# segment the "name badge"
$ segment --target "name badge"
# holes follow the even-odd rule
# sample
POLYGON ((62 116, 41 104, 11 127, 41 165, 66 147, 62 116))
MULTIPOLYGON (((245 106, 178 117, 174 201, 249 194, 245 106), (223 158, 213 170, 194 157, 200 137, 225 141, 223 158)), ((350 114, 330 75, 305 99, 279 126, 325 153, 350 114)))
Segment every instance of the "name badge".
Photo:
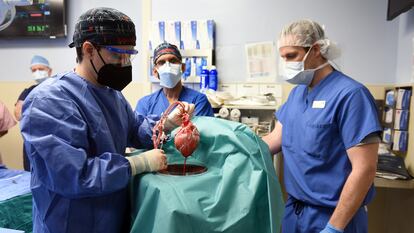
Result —
POLYGON ((321 109, 325 108, 326 101, 313 101, 312 108, 316 108, 321 109))

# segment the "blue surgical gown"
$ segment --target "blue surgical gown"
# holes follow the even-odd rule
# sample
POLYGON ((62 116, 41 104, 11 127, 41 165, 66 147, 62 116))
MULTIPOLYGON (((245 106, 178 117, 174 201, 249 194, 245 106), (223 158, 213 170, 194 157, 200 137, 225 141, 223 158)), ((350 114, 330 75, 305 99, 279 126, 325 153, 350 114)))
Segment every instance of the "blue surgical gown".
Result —
MULTIPOLYGON (((352 169, 346 150, 360 143, 367 135, 381 131, 381 128, 374 99, 366 87, 338 71, 333 71, 309 92, 307 85, 297 85, 291 92, 286 103, 277 111, 276 116, 283 126, 282 131, 282 147, 284 166, 284 180, 287 193, 294 198, 310 205, 334 208, 337 204, 340 195, 345 182, 352 169)), ((371 187, 365 199, 363 204, 367 204, 372 198, 375 190, 371 187)))
POLYGON ((76 232, 106 232, 111 233, 125 231, 129 225, 124 222, 128 218, 128 195, 127 186, 131 176, 131 169, 128 161, 124 157, 125 147, 130 146, 138 148, 151 147, 151 128, 154 124, 154 120, 135 114, 123 95, 119 92, 107 87, 99 87, 90 83, 73 72, 69 72, 45 81, 32 91, 24 102, 21 129, 24 139, 24 144, 32 165, 31 189, 33 196, 33 221, 35 233, 76 232))
POLYGON ((5 165, 1 164, 0 165, 0 179, 4 179, 7 178, 12 177, 26 173, 25 171, 21 170, 8 169, 5 165))
MULTIPOLYGON (((161 89, 149 95, 145 96, 138 101, 135 111, 143 115, 155 115, 160 116, 170 105, 166 96, 161 87, 161 89)), ((183 101, 195 104, 194 116, 214 116, 214 114, 210 103, 205 95, 192 89, 183 86, 183 88, 178 99, 179 101, 183 101)))

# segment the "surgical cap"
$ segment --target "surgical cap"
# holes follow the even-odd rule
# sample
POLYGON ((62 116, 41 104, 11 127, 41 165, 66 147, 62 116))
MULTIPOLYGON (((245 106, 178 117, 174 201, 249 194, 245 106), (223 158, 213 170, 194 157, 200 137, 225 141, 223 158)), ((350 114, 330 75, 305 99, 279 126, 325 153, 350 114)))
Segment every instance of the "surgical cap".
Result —
POLYGON ((320 49, 322 56, 329 60, 335 59, 340 56, 340 51, 336 44, 327 38, 326 38, 324 30, 317 22, 310 20, 304 19, 291 23, 283 28, 281 33, 277 44, 279 49, 286 46, 291 46, 310 47, 317 43, 320 45, 320 49))
POLYGON ((31 67, 35 65, 43 65, 49 67, 49 63, 47 59, 41 56, 37 55, 35 55, 31 60, 30 68, 31 67))
POLYGON ((81 47, 84 41, 89 41, 97 45, 136 45, 135 25, 128 16, 117 10, 110 8, 101 7, 99 8, 94 8, 87 11, 80 16, 76 24, 72 42, 68 47, 81 47))
POLYGON ((154 63, 155 64, 159 57, 166 54, 171 54, 177 57, 180 61, 182 60, 182 56, 178 48, 174 45, 167 42, 164 42, 156 47, 154 51, 153 61, 154 63))

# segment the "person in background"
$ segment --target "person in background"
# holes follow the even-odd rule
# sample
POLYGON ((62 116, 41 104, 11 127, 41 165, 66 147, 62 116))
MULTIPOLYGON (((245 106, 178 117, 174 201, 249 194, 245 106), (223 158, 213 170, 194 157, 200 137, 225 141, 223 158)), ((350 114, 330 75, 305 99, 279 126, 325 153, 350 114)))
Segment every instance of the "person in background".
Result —
MULTIPOLYGON (((31 188, 33 197, 33 233, 56 232, 62 233, 69 232, 85 233, 95 232, 106 233, 129 232, 128 191, 127 187, 131 177, 144 172, 151 172, 166 168, 167 161, 163 151, 156 148, 152 149, 152 128, 156 123, 157 117, 149 118, 134 113, 130 105, 120 91, 132 81, 131 58, 139 52, 134 49, 136 42, 135 25, 128 16, 115 9, 102 7, 90 9, 81 15, 75 26, 73 41, 68 47, 76 47, 77 65, 74 71, 63 73, 45 81, 31 92, 24 102, 21 126, 25 147, 32 166, 31 188), (148 148, 146 152, 129 157, 125 157, 126 146, 137 148, 148 148)), ((181 124, 180 112, 174 110, 166 119, 170 126, 181 124)), ((194 106, 185 102, 185 108, 191 116, 194 106)), ((169 132, 173 128, 166 128, 169 132)))
MULTIPOLYGON (((24 89, 22 93, 20 94, 16 103, 15 102, 14 115, 16 120, 20 121, 21 117, 22 106, 25 99, 31 91, 43 81, 47 78, 51 76, 52 70, 47 59, 39 55, 35 55, 31 60, 30 69, 32 73, 33 78, 36 83, 28 88, 24 89)), ((30 162, 23 146, 23 162, 24 170, 30 171, 30 162)))
MULTIPOLYGON (((0 101, 0 137, 1 137, 8 133, 8 130, 14 126, 15 124, 16 126, 16 122, 13 118, 13 117, 8 110, 4 103, 0 101)), ((1 152, 0 155, 0 166, 3 164, 2 159, 1 152)))
POLYGON ((25 89, 19 96, 17 101, 15 105, 14 113, 16 120, 20 121, 21 115, 22 106, 25 99, 30 92, 38 85, 47 78, 51 76, 52 70, 47 59, 41 56, 37 55, 35 55, 31 60, 30 68, 33 78, 36 83, 28 88, 25 89))
POLYGON ((190 103, 195 104, 195 108, 194 115, 199 116, 214 116, 214 114, 210 103, 205 95, 197 91, 183 86, 181 80, 182 74, 185 69, 185 64, 182 63, 182 57, 179 50, 176 46, 166 42, 165 42, 156 47, 153 58, 153 75, 160 80, 161 89, 149 95, 145 96, 138 101, 136 106, 135 111, 143 115, 156 115, 160 116, 169 106, 171 104, 177 101, 184 101, 190 103))
POLYGON ((7 134, 8 130, 14 126, 15 124, 16 126, 16 122, 13 118, 13 117, 8 110, 4 103, 0 101, 0 137, 5 136, 3 135, 7 134))
POLYGON ((278 47, 283 63, 282 75, 287 82, 298 85, 291 91, 286 103, 276 112, 277 123, 274 130, 263 138, 273 154, 283 151, 284 181, 288 196, 282 226, 282 233, 368 233, 366 205, 373 199, 374 193, 373 182, 376 170, 378 145, 380 140, 379 135, 381 129, 374 100, 367 88, 334 68, 329 62, 339 55, 339 50, 325 35, 324 29, 317 23, 310 20, 299 20, 284 27, 278 41, 278 47))

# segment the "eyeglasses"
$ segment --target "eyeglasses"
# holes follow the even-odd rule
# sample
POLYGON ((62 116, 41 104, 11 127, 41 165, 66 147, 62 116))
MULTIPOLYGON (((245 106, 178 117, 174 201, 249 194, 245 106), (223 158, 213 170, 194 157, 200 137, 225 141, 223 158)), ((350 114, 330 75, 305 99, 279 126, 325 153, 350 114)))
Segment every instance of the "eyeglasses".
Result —
POLYGON ((130 64, 133 59, 134 59, 136 54, 138 54, 138 51, 134 49, 130 50, 122 49, 109 46, 102 46, 100 47, 104 48, 109 51, 110 56, 111 54, 111 59, 110 63, 117 63, 126 64, 130 64))

